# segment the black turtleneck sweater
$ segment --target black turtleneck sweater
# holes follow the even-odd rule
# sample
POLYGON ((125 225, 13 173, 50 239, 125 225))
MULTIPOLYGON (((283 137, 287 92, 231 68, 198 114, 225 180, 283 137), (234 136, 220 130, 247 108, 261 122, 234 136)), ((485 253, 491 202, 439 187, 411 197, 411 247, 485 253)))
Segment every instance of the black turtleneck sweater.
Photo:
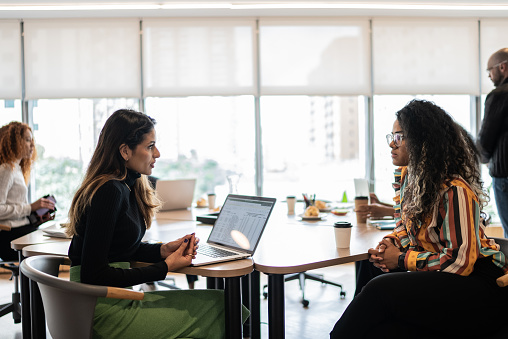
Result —
POLYGON ((140 173, 128 170, 127 178, 123 181, 113 180, 109 181, 100 187, 92 198, 92 202, 80 219, 77 229, 78 234, 74 236, 70 245, 68 254, 72 262, 72 266, 81 265, 81 282, 90 284, 123 287, 131 286, 147 282, 162 280, 167 276, 167 266, 160 254, 160 244, 149 244, 141 242, 146 230, 145 223, 137 204, 133 187, 136 180, 140 177, 140 173), (108 264, 114 262, 124 262, 128 261, 141 261, 155 264, 146 267, 127 269, 112 268, 108 264))

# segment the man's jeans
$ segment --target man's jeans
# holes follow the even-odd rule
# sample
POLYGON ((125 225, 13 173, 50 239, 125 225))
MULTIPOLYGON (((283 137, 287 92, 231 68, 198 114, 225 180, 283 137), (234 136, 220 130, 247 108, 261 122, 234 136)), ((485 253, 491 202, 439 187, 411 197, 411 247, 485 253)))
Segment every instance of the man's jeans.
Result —
POLYGON ((508 239, 508 178, 499 178, 493 177, 492 179, 496 204, 498 212, 504 231, 504 236, 508 239))

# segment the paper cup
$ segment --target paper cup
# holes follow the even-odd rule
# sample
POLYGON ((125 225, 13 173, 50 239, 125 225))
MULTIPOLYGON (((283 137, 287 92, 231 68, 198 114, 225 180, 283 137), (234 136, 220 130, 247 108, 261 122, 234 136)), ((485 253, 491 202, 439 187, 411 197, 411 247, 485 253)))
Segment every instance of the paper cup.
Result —
POLYGON ((341 222, 343 221, 339 222, 334 223, 334 229, 336 245, 337 248, 349 248, 350 246, 351 232, 352 227, 351 223, 347 222, 341 222))
MULTIPOLYGON (((359 206, 366 205, 368 204, 369 198, 365 196, 361 196, 363 197, 355 197, 355 210, 357 210, 359 206)), ((357 223, 366 223, 366 217, 362 216, 357 213, 356 215, 357 219, 357 223)))
POLYGON ((296 198, 295 196, 287 196, 286 201, 287 199, 288 215, 292 215, 295 214, 295 210, 296 198))
POLYGON ((215 204, 216 196, 214 193, 210 193, 209 195, 208 193, 208 207, 209 209, 213 209, 215 208, 215 204))

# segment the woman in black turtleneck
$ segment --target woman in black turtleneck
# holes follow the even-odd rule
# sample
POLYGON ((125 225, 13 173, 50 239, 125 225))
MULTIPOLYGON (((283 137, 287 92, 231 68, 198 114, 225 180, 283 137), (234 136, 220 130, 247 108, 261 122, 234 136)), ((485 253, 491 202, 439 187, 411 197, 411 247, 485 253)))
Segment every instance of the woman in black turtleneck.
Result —
MULTIPOLYGON (((129 110, 118 110, 106 122, 82 184, 74 196, 69 215, 68 234, 74 236, 68 252, 71 260, 71 280, 90 284, 126 287, 152 281, 163 280, 168 272, 188 266, 196 253, 196 240, 193 233, 166 244, 148 244, 141 241, 158 207, 159 203, 147 178, 150 174, 160 153, 155 145, 156 138, 153 119, 142 113, 129 110), (130 268, 129 261, 142 261, 154 264, 141 268, 130 268)), ((94 320, 94 337, 105 338, 224 338, 224 304, 222 291, 213 290, 159 291, 145 293, 143 301, 120 300, 100 298, 97 303, 94 320)))

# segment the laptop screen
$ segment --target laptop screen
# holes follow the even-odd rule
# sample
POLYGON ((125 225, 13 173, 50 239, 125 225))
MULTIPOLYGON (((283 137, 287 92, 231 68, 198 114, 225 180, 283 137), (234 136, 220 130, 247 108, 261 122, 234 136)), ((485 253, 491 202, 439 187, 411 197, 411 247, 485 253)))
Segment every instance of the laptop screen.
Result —
POLYGON ((264 229, 275 203, 276 199, 261 197, 233 195, 229 194, 216 221, 209 237, 208 242, 237 249, 247 252, 253 253, 260 239, 264 229))

